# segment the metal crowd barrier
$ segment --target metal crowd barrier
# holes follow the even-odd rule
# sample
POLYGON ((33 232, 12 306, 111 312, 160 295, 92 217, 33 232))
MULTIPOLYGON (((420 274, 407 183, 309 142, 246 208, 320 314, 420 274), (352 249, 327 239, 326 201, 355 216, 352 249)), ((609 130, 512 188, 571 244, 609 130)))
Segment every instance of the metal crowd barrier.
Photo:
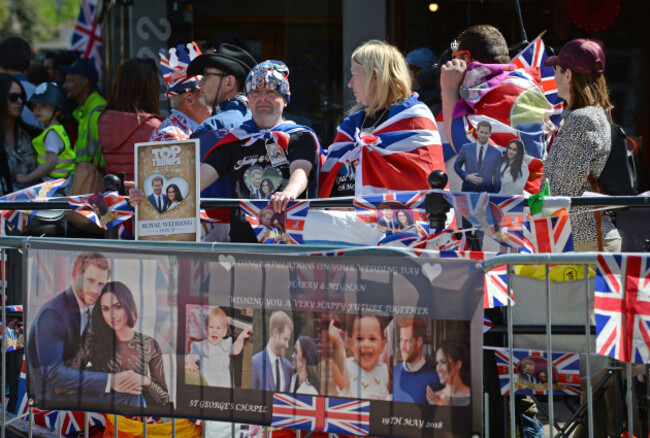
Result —
MULTIPOLYGON (((590 321, 589 306, 585 306, 584 324, 579 326, 555 326, 551 324, 551 300, 549 272, 549 265, 584 264, 585 274, 585 300, 589 300, 589 287, 588 264, 595 264, 598 253, 576 253, 572 254, 511 254, 498 256, 483 263, 486 272, 505 264, 508 269, 508 290, 511 291, 511 268, 516 265, 546 265, 546 324, 542 326, 514 326, 512 320, 512 304, 506 307, 507 327, 494 327, 494 332, 504 331, 507 336, 507 346, 510 357, 509 375, 512 383, 514 375, 513 360, 513 338, 516 333, 541 333, 547 335, 547 353, 552 351, 551 333, 584 334, 587 338, 587 398, 588 436, 593 438, 593 391, 591 383, 589 338, 594 334, 590 321)), ((310 245, 271 247, 266 245, 223 243, 201 243, 99 240, 93 239, 74 239, 75 244, 87 244, 99 248, 124 248, 133 247, 153 253, 163 245, 169 249, 191 252, 212 252, 217 244, 219 250, 237 253, 294 254, 340 250, 341 246, 310 245)), ((571 199, 572 206, 650 206, 650 197, 589 197, 571 199)), ((6 408, 6 336, 7 330, 3 328, 2 341, 2 366, 0 438, 7 436, 7 427, 25 418, 20 416, 8 419, 6 408)), ((0 210, 34 209, 36 203, 39 210, 54 209, 71 209, 66 201, 58 199, 46 202, 0 202, 0 210)), ((362 247, 345 250, 361 256, 368 255, 413 256, 413 252, 407 248, 385 247, 362 247)), ((26 240, 36 239, 32 237, 0 237, 0 261, 5 279, 2 283, 3 297, 7 289, 6 276, 6 248, 20 248, 26 240)), ((201 208, 229 208, 239 206, 238 200, 226 199, 205 199, 201 201, 201 208)), ((352 207, 352 199, 311 201, 312 208, 342 207, 352 207)), ((509 396, 509 433, 512 438, 516 436, 515 396, 509 396)), ((552 437, 557 427, 553 402, 553 390, 548 391, 548 417, 552 437)), ((626 363, 627 405, 632 407, 632 386, 631 365, 626 363)), ((33 436, 33 415, 31 406, 26 414, 30 417, 27 435, 33 436)), ((630 407, 628 411, 628 429, 633 430, 633 411, 630 407)), ((489 415, 485 414, 484 431, 489 435, 489 415)), ((2 306, 1 316, 4 325, 7 317, 6 308, 2 306)), ((296 431, 299 438, 309 438, 310 433, 296 431)), ((66 239, 38 238, 51 241, 66 242, 66 239)), ((552 375, 552 361, 548 361, 548 375, 552 375)), ((440 211, 433 212, 428 207, 428 213, 433 221, 432 213, 440 215, 440 211)), ((61 436, 61 424, 57 424, 57 436, 61 436)), ((490 409, 487 396, 484 413, 490 409)), ((143 423, 143 433, 146 438, 147 424, 143 423)), ((88 428, 85 428, 84 436, 88 437, 88 428)), ((549 389, 553 383, 550 378, 549 389)), ((117 426, 114 433, 117 438, 117 426)), ((443 196, 435 192, 435 196, 443 196)))
MULTIPOLYGON (((588 305, 590 297, 590 288, 589 265, 595 265, 599 253, 595 252, 552 254, 515 254, 499 255, 482 263, 486 272, 505 265, 507 269, 507 281, 508 293, 514 293, 515 307, 517 303, 517 292, 512 289, 513 268, 517 265, 545 265, 546 322, 543 326, 526 325, 514 326, 513 321, 513 305, 509 302, 506 308, 506 327, 494 327, 495 332, 505 332, 509 357, 509 376, 511 384, 511 393, 508 398, 509 418, 509 433, 511 437, 519 436, 516 431, 517 418, 515 410, 513 349, 514 335, 519 334, 545 334, 547 347, 547 376, 553 376, 551 353, 553 351, 552 334, 580 334, 586 336, 586 369, 587 393, 586 398, 588 434, 589 438, 594 438, 593 396, 599 386, 592 388, 591 358, 591 349, 590 338, 595 335, 595 328, 591 324, 590 306, 588 305), (584 268, 584 290, 585 308, 582 317, 576 315, 576 322, 584 321, 582 325, 564 326, 551 325, 552 317, 551 283, 549 272, 550 265, 574 265, 582 264, 584 268)), ((634 407, 632 401, 632 363, 625 363, 626 379, 627 430, 631 437, 634 430, 634 407)), ((548 410, 548 421, 550 436, 568 437, 555 420, 553 381, 550 377, 547 384, 548 410), (556 436, 555 429, 559 429, 556 436)), ((648 436, 648 424, 642 424, 642 436, 648 436)), ((637 255, 649 256, 650 254, 626 253, 622 255, 637 255)), ((489 424, 484 424, 484 430, 489 430, 489 424)), ((646 378, 645 384, 650 385, 646 378)), ((489 407, 483 406, 486 411, 489 407)))

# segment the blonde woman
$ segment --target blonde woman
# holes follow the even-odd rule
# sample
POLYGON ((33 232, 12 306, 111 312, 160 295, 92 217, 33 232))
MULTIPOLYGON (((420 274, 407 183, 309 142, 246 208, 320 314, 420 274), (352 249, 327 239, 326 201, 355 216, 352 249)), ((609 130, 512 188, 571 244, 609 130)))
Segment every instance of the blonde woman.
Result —
POLYGON ((353 91, 356 102, 345 119, 338 128, 334 143, 327 149, 327 158, 321 170, 320 197, 334 197, 380 193, 403 190, 428 190, 427 176, 434 170, 444 170, 443 152, 434 118, 426 104, 419 101, 417 93, 411 93, 411 78, 405 59, 396 47, 380 40, 371 40, 358 47, 351 56, 351 78, 347 86, 353 91))

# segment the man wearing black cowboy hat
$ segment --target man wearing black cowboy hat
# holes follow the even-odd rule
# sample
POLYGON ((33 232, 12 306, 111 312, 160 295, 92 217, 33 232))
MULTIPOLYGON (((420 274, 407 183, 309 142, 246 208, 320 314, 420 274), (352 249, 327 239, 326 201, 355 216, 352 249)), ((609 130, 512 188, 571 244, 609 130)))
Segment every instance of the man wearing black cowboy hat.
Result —
POLYGON ((246 120, 251 118, 250 112, 247 107, 247 101, 242 92, 243 87, 248 73, 257 63, 253 57, 245 50, 232 44, 223 43, 212 52, 198 56, 190 63, 187 69, 188 76, 203 75, 200 82, 201 92, 201 98, 203 102, 213 108, 213 116, 204 121, 193 134, 191 138, 198 138, 207 132, 219 129, 229 129, 238 127, 246 120))

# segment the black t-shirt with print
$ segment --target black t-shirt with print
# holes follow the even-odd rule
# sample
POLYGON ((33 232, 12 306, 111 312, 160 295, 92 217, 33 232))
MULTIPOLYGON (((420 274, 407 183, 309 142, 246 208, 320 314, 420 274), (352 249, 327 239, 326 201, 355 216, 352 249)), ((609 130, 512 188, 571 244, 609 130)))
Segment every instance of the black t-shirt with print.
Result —
MULTIPOLYGON (((353 162, 345 162, 337 175, 329 197, 355 196, 356 181, 356 170, 358 163, 358 159, 353 162)), ((368 116, 363 118, 361 130, 366 132, 371 133, 380 125, 388 119, 389 112, 388 108, 372 117, 368 116)))
MULTIPOLYGON (((238 141, 216 147, 204 162, 217 170, 220 177, 230 173, 231 191, 233 198, 244 199, 268 199, 273 192, 284 190, 290 178, 290 163, 299 160, 305 160, 311 163, 313 167, 309 177, 309 181, 313 180, 317 156, 316 152, 317 148, 313 136, 308 132, 301 132, 291 135, 287 151, 283 151, 271 140, 266 140, 261 139, 249 146, 242 146, 242 142, 238 141), (268 154, 269 149, 275 157, 271 159, 268 154)), ((241 208, 232 208, 231 213, 231 228, 230 233, 231 241, 238 242, 256 243, 257 239, 241 208)), ((306 190, 298 197, 305 199, 306 195, 306 190)))

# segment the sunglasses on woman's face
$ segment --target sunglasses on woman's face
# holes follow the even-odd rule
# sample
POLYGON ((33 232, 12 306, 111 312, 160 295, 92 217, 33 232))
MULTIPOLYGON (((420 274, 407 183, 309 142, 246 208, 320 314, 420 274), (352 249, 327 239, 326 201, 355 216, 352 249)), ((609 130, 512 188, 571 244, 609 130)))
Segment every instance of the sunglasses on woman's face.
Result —
POLYGON ((9 93, 8 95, 8 99, 11 103, 15 103, 18 102, 19 99, 24 102, 24 98, 22 94, 23 93, 9 93))

